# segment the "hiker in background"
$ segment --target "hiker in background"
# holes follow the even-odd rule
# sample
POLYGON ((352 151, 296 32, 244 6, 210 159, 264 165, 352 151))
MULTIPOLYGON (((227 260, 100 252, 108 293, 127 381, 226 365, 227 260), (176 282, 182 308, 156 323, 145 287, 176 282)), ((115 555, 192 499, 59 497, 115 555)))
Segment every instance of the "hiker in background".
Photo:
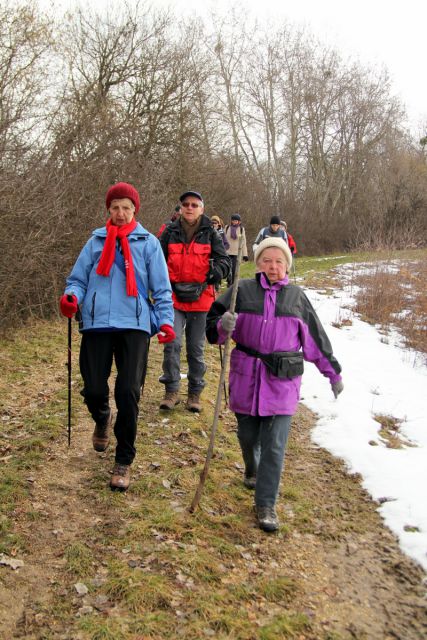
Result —
POLYGON ((168 222, 162 224, 156 235, 157 238, 161 238, 160 237, 167 226, 168 226, 178 219, 181 214, 181 208, 178 204, 175 208, 174 212, 168 222))
POLYGON ((312 362, 329 381, 335 398, 343 389, 340 366, 333 354, 330 342, 310 302, 300 287, 289 284, 288 275, 292 262, 292 256, 288 246, 282 238, 266 238, 256 247, 255 260, 258 272, 253 279, 239 280, 235 314, 229 311, 232 290, 230 288, 216 300, 209 312, 207 320, 207 338, 211 344, 223 344, 230 333, 236 345, 231 354, 229 382, 229 407, 236 415, 238 426, 238 437, 245 466, 243 481, 246 488, 255 489, 255 505, 259 528, 273 532, 279 528, 276 504, 291 419, 297 408, 304 360, 312 362))
POLYGON ((226 252, 229 248, 229 243, 225 235, 224 228, 224 222, 219 216, 213 215, 210 219, 213 227, 219 234, 226 250, 226 252))
POLYGON ((82 334, 80 353, 80 369, 83 380, 82 395, 95 423, 92 441, 95 450, 101 452, 107 450, 113 421, 116 440, 115 463, 110 483, 112 490, 127 490, 130 480, 130 468, 136 453, 135 444, 138 414, 138 403, 145 378, 151 330, 150 313, 147 297, 151 292, 160 327, 159 342, 167 342, 174 339, 171 289, 165 259, 158 240, 135 219, 140 203, 138 191, 128 183, 120 182, 110 187, 106 195, 107 221, 106 226, 96 229, 82 250, 68 278, 64 295, 60 298, 60 309, 63 315, 72 318, 80 307, 81 315, 80 330, 82 334), (114 395, 117 409, 116 420, 110 407, 108 380, 114 358, 117 370, 114 395))
POLYGON ((270 219, 269 226, 262 228, 259 232, 256 238, 253 246, 253 250, 254 254, 258 245, 267 237, 280 238, 287 242, 287 235, 285 230, 281 226, 281 221, 279 216, 273 215, 270 219))
POLYGON ((294 258, 297 252, 297 249, 295 241, 292 235, 288 232, 287 228, 287 224, 285 221, 281 220, 280 227, 283 229, 287 236, 287 242, 293 256, 294 258))
POLYGON ((219 234, 213 229, 210 219, 204 215, 204 202, 199 192, 187 191, 180 196, 182 214, 180 218, 166 228, 161 237, 160 241, 167 263, 173 294, 175 340, 165 345, 163 361, 163 374, 159 381, 165 385, 165 395, 160 405, 161 410, 172 410, 179 403, 180 371, 180 359, 183 335, 185 330, 186 344, 188 392, 186 407, 191 412, 201 412, 200 396, 205 385, 204 376, 206 369, 204 358, 206 320, 207 312, 215 298, 214 286, 229 275, 230 262, 219 234))
MULTIPOLYGON (((218 216, 214 215, 210 217, 213 229, 217 231, 220 236, 226 251, 229 249, 229 244, 224 232, 224 221, 218 216)), ((216 295, 220 291, 221 285, 221 281, 214 284, 216 295)))
POLYGON ((227 280, 227 285, 231 286, 234 281, 236 271, 239 241, 240 236, 243 236, 243 248, 242 257, 243 261, 249 261, 247 247, 245 230, 241 223, 241 216, 236 213, 231 215, 230 224, 226 226, 224 231, 226 239, 229 243, 229 247, 227 253, 231 261, 231 270, 227 280))

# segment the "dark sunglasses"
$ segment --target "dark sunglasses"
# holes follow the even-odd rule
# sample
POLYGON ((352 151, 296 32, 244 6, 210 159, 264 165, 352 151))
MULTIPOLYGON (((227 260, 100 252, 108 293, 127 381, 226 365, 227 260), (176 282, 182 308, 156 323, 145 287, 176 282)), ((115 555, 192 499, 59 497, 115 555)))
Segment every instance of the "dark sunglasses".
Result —
POLYGON ((184 202, 180 205, 183 207, 188 208, 197 208, 201 206, 201 205, 197 203, 192 203, 184 202))

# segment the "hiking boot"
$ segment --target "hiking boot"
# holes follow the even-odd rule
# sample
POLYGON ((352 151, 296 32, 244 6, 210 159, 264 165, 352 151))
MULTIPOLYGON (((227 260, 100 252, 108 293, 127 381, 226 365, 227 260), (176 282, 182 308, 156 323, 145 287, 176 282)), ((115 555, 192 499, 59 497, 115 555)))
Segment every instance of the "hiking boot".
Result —
POLYGON ((186 406, 187 410, 191 411, 192 412, 200 413, 202 409, 200 401, 200 394, 188 394, 187 402, 186 406))
POLYGON ((93 448, 98 452, 104 452, 107 448, 109 443, 110 435, 111 428, 113 419, 113 414, 111 410, 107 422, 103 425, 96 423, 94 431, 92 437, 93 448))
POLYGON ((166 391, 165 394, 164 398, 161 402, 159 406, 160 410, 172 410, 174 409, 176 405, 178 405, 180 401, 179 396, 179 392, 174 392, 166 391))
POLYGON ((256 476, 248 476, 245 474, 243 479, 243 483, 245 487, 251 490, 254 490, 256 485, 256 476))
POLYGON ((256 513, 259 527, 263 530, 267 532, 273 532, 279 529, 279 522, 277 514, 274 507, 264 506, 256 506, 256 513))
POLYGON ((112 476, 110 482, 110 486, 113 491, 125 491, 128 489, 130 481, 130 465, 116 463, 113 469, 112 476))

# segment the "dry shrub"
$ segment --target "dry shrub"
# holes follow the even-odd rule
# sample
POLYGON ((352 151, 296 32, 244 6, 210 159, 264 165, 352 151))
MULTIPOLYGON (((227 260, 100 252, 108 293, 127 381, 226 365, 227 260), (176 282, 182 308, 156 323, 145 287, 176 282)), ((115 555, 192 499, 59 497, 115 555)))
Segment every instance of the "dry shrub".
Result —
POLYGON ((425 294, 427 282, 427 259, 416 261, 406 262, 398 266, 379 264, 374 273, 362 277, 357 281, 361 288, 356 297, 356 305, 355 310, 363 316, 368 321, 379 324, 384 328, 394 326, 400 331, 407 347, 427 353, 427 300, 425 294))

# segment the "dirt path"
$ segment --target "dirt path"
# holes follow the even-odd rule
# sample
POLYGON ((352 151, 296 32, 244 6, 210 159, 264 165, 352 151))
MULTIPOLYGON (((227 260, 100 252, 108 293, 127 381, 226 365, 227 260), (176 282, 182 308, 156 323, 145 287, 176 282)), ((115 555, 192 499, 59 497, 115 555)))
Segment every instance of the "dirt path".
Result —
MULTIPOLYGON (((211 476, 225 479, 220 491, 207 487, 200 516, 195 519, 186 512, 195 488, 194 480, 204 457, 212 401, 206 396, 204 417, 197 419, 180 409, 169 423, 159 417, 157 406, 161 390, 156 382, 160 353, 155 346, 152 352, 152 369, 145 389, 138 440, 138 457, 134 466, 132 489, 125 496, 113 494, 106 488, 114 453, 96 454, 90 446, 91 423, 75 392, 75 415, 72 446, 68 451, 62 437, 51 442, 45 451, 42 464, 22 471, 30 494, 18 502, 14 514, 14 532, 22 542, 15 553, 25 564, 16 571, 0 566, 0 638, 54 639, 126 638, 135 640, 198 636, 191 624, 195 614, 190 599, 201 596, 189 556, 205 552, 201 515, 212 514, 221 544, 235 543, 232 551, 207 547, 214 566, 225 565, 225 576, 209 585, 215 591, 233 585, 279 574, 296 583, 289 602, 260 599, 244 600, 254 631, 216 631, 215 638, 292 638, 317 640, 384 639, 418 640, 427 636, 426 602, 422 571, 401 553, 392 534, 384 527, 374 504, 361 487, 358 477, 346 475, 343 464, 310 442, 310 432, 315 417, 303 406, 295 419, 287 459, 279 511, 285 526, 279 536, 267 536, 255 528, 250 508, 250 495, 241 488, 237 449, 230 458, 229 450, 235 441, 234 416, 225 412, 211 476), (95 632, 95 626, 84 625, 85 616, 119 624, 122 619, 130 620, 136 605, 124 605, 123 594, 110 586, 111 560, 121 560, 124 553, 135 562, 160 562, 159 577, 174 579, 182 589, 169 595, 168 607, 177 621, 176 631, 165 626, 164 636, 157 631, 138 633, 130 623, 120 627, 120 635, 95 632), (141 519, 141 509, 149 510, 149 494, 158 491, 159 470, 168 466, 168 474, 161 482, 159 501, 166 495, 176 517, 163 526, 168 536, 141 519), (296 632, 258 635, 256 626, 285 611, 303 615, 307 622, 296 632), (135 513, 142 528, 137 556, 127 549, 130 531, 135 532, 135 513), (186 557, 161 563, 165 550, 173 545, 186 550, 186 557), (79 595, 74 585, 81 581, 89 587, 89 595, 79 595), (182 600, 183 573, 193 596, 182 600)), ((32 411, 42 411, 45 400, 60 392, 61 379, 52 375, 53 366, 28 373, 27 382, 14 390, 8 417, 25 422, 32 411), (30 383, 38 399, 37 408, 24 402, 30 383)), ((16 455, 9 432, 2 433, 11 444, 10 455, 16 455)), ((166 606, 147 604, 143 606, 161 609, 166 606)), ((213 635, 205 629, 201 635, 213 635)))
MULTIPOLYGON (((310 478, 308 492, 318 519, 313 532, 302 536, 308 555, 307 559, 310 569, 304 581, 306 592, 313 603, 313 613, 321 624, 347 638, 390 638, 413 639, 425 637, 427 629, 425 590, 422 586, 422 573, 415 564, 400 552, 396 539, 383 524, 375 505, 360 485, 360 478, 346 474, 343 464, 310 442, 309 435, 314 416, 306 409, 299 413, 298 452, 290 454, 288 470, 295 482, 307 485, 307 474, 310 478), (306 451, 302 456, 300 447, 306 451)), ((301 534, 295 533, 299 540, 301 534)))

